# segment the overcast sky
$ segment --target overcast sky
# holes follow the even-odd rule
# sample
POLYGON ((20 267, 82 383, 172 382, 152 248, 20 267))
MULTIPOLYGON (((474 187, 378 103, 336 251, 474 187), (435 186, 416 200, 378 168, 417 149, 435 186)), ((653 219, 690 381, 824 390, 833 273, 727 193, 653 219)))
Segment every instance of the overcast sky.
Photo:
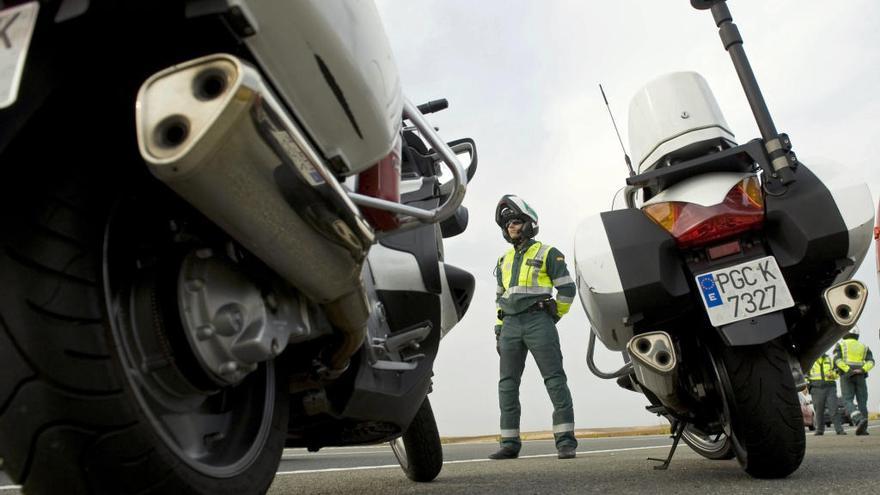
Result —
MULTIPOLYGON (((446 97, 451 108, 429 117, 446 140, 467 136, 476 139, 480 158, 479 169, 465 200, 471 215, 467 232, 446 242, 447 262, 468 270, 477 277, 476 294, 466 318, 441 342, 431 399, 442 435, 495 434, 498 430, 498 359, 494 347, 494 262, 508 247, 493 219, 495 203, 504 193, 518 194, 528 201, 540 214, 540 240, 558 247, 566 256, 573 273, 573 237, 579 220, 610 208, 612 197, 626 177, 622 154, 596 84, 603 83, 626 145, 628 100, 647 81, 668 71, 695 70, 706 78, 739 143, 760 137, 728 55, 724 52, 710 13, 692 9, 687 0, 593 1, 523 0, 377 0, 407 96, 416 103, 446 97)), ((880 73, 880 4, 875 0, 836 2, 793 0, 763 2, 731 0, 729 5, 777 127, 790 135, 799 158, 808 165, 821 156, 835 160, 847 174, 860 174, 872 190, 875 208, 880 190, 880 167, 877 162, 880 73)), ((594 378, 585 365, 589 326, 578 301, 558 326, 578 428, 659 424, 663 421, 643 410, 647 402, 641 395, 619 389, 615 383, 594 378)), ((521 388, 523 431, 550 429, 552 408, 534 362, 529 356, 521 388)), ((869 302, 860 324, 865 341, 880 360, 880 303, 873 246, 856 276, 869 284, 869 302)), ((880 371, 869 378, 869 409, 880 410, 880 371)), ((599 346, 596 362, 607 371, 618 368, 621 358, 599 346)))

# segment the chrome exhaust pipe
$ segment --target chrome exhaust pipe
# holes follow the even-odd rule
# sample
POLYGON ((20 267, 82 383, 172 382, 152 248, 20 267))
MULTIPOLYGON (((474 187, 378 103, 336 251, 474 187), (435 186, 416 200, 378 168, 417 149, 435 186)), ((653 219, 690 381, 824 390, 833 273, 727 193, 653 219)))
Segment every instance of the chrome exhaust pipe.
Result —
POLYGON ((799 348, 798 359, 802 369, 809 369, 815 361, 856 324, 864 309, 868 293, 866 285, 858 280, 849 280, 827 288, 822 295, 822 309, 814 328, 810 329, 804 328, 794 335, 794 339, 799 348))
POLYGON ((627 351, 631 358, 636 379, 640 385, 649 390, 666 406, 674 410, 683 410, 677 391, 677 358, 671 338, 666 332, 660 331, 638 334, 632 338, 627 345, 627 351))
POLYGON ((152 75, 140 88, 136 104, 137 132, 140 152, 153 174, 309 298, 322 305, 330 321, 343 335, 342 341, 324 361, 331 375, 340 373, 364 340, 368 308, 361 277, 363 261, 376 236, 347 194, 255 70, 235 57, 219 53, 187 62, 152 75))

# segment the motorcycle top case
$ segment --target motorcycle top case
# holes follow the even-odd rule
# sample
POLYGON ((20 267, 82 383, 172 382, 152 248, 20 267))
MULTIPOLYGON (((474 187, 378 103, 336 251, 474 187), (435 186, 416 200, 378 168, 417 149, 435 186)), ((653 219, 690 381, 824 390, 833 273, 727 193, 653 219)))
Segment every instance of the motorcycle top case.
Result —
POLYGON ((379 15, 373 2, 344 2, 320 0, 306 0, 290 2, 243 0, 231 0, 230 5, 238 7, 249 21, 254 32, 244 37, 244 41, 275 88, 293 111, 299 121, 327 158, 339 157, 345 175, 355 174, 374 165, 389 153, 401 129, 403 98, 398 71, 379 15))
POLYGON ((621 209, 590 216, 579 225, 575 237, 575 269, 580 300, 591 324, 600 340, 609 350, 622 351, 634 334, 634 327, 639 320, 662 321, 666 315, 689 307, 689 286, 672 237, 637 209, 621 209))

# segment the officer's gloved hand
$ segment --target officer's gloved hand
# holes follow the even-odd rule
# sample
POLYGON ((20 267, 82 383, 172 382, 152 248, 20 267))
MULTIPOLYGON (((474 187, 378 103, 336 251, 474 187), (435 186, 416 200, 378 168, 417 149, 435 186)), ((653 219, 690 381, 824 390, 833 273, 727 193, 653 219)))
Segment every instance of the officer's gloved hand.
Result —
POLYGON ((496 351, 500 357, 500 329, 496 327, 495 331, 496 345, 496 351))

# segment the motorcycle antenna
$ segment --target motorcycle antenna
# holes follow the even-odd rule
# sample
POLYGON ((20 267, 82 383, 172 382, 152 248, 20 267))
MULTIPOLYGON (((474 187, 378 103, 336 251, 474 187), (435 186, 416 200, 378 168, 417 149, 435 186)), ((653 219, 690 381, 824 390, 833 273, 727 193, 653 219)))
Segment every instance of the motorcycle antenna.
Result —
POLYGON ((636 175, 632 167, 630 158, 622 142, 617 125, 612 112, 608 101, 601 83, 599 83, 599 88, 601 93, 613 125, 616 134, 624 154, 625 163, 626 163, 630 177, 636 175))

